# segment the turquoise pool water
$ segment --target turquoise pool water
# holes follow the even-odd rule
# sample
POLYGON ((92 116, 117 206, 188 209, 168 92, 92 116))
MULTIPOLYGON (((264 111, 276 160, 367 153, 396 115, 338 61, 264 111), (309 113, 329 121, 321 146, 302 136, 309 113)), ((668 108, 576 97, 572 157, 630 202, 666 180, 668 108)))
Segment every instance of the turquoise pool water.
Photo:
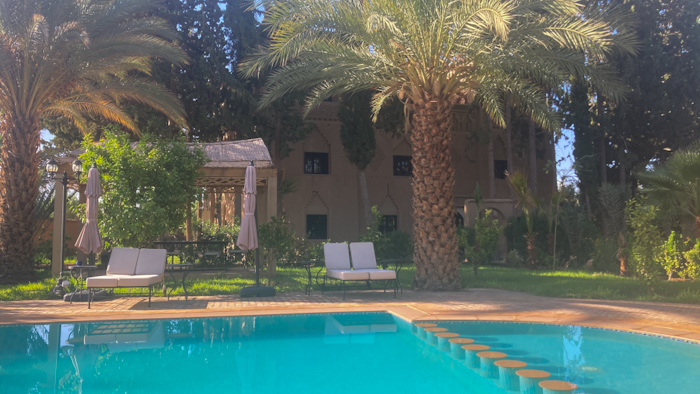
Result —
MULTIPOLYGON (((219 392, 248 394, 269 393, 505 393, 495 380, 486 378, 413 334, 409 323, 385 313, 359 313, 355 314, 334 314, 104 322, 63 324, 0 326, 0 393, 55 392, 202 393, 219 392)), ((552 378, 571 381, 581 386, 581 390, 591 394, 636 393, 700 393, 700 346, 661 338, 571 326, 470 322, 439 322, 440 326, 528 363, 530 367, 552 372, 552 378)))

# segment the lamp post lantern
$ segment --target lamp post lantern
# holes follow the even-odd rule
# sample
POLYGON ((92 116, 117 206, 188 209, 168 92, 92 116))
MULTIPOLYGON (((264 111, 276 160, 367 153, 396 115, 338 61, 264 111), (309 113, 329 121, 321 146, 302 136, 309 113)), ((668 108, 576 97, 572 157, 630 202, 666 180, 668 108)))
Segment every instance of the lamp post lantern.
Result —
MULTIPOLYGON (((52 159, 46 164, 46 169, 52 176, 54 180, 59 181, 63 186, 62 222, 60 238, 60 245, 61 267, 60 276, 63 276, 64 266, 64 249, 65 239, 66 211, 67 189, 68 181, 69 179, 66 171, 63 172, 62 178, 57 178, 58 169, 58 165, 54 159, 52 159)), ((77 158, 72 164, 72 170, 76 180, 79 180, 80 175, 82 172, 82 162, 77 158)))

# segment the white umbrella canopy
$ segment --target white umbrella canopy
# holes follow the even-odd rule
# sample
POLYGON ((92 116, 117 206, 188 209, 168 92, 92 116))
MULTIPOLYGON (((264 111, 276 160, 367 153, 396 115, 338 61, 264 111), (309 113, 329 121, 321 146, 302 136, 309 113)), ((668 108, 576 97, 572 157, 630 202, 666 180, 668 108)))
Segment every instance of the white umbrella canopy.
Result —
POLYGON ((100 183, 99 171, 94 164, 93 167, 89 170, 87 184, 85 193, 87 197, 86 210, 86 222, 77 240, 75 246, 87 254, 101 252, 103 244, 99 231, 97 220, 98 212, 98 202, 99 198, 102 194, 102 189, 100 183))
POLYGON ((244 216, 242 220, 239 235, 237 240, 237 244, 240 249, 244 251, 255 250, 258 246, 258 242, 257 227, 255 217, 257 187, 256 186, 256 170, 252 162, 246 169, 244 185, 244 216))

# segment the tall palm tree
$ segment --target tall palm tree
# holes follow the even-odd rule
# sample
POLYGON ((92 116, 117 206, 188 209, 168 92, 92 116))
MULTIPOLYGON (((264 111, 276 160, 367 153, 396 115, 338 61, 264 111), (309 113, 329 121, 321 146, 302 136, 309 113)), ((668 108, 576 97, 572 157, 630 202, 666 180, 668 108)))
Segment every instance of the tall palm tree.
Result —
POLYGON ((692 224, 696 237, 700 238, 700 141, 686 149, 675 152, 664 164, 658 165, 649 171, 640 172, 635 174, 641 183, 643 192, 649 196, 650 201, 658 205, 670 218, 688 221, 692 224))
POLYGON ((31 230, 34 207, 38 191, 37 180, 40 163, 39 153, 41 121, 44 117, 63 116, 83 128, 86 116, 99 116, 135 131, 136 125, 120 107, 125 101, 150 106, 168 115, 179 126, 185 127, 182 107, 175 96, 147 79, 151 58, 159 58, 176 63, 184 62, 184 53, 172 41, 176 34, 161 20, 148 15, 156 8, 158 2, 142 0, 0 0, 0 130, 3 140, 0 156, 0 274, 21 275, 32 272, 33 239, 31 230))
POLYGON ((306 0, 257 0, 253 7, 265 12, 264 20, 271 38, 270 44, 241 65, 244 75, 253 76, 272 70, 261 105, 266 105, 295 90, 309 90, 308 111, 330 96, 370 89, 375 92, 372 104, 375 117, 384 103, 393 97, 402 99, 411 124, 413 208, 416 274, 413 285, 418 289, 447 290, 461 286, 457 255, 457 238, 454 223, 454 171, 450 150, 452 143, 452 108, 459 103, 477 103, 500 128, 504 126, 503 96, 506 92, 512 103, 544 129, 550 130, 558 128, 558 120, 548 106, 541 89, 561 87, 570 74, 584 75, 595 83, 601 83, 613 97, 619 86, 599 72, 593 73, 587 66, 587 59, 606 59, 618 40, 621 50, 632 51, 628 41, 618 39, 625 31, 590 13, 573 0, 306 0))

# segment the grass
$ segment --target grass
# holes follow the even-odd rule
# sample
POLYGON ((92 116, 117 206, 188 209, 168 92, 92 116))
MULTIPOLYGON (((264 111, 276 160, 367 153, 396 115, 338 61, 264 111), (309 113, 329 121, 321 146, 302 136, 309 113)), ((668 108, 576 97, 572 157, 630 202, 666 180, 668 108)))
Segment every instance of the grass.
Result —
POLYGON ((592 299, 650 301, 700 304, 700 281, 674 281, 658 280, 653 283, 654 292, 650 293, 647 284, 641 280, 608 274, 579 271, 534 271, 527 269, 522 269, 495 267, 485 267, 479 271, 477 278, 471 273, 466 270, 462 270, 463 284, 472 288, 493 288, 523 292, 536 295, 552 297, 592 299))
MULTIPOLYGON (((478 277, 474 277, 470 266, 462 266, 463 287, 468 288, 492 288, 523 292, 536 295, 554 297, 592 299, 648 301, 700 304, 700 281, 689 282, 660 280, 654 283, 654 292, 650 293, 647 286, 643 281, 606 274, 577 271, 533 271, 525 269, 494 267, 485 267, 479 270, 478 277)), ((189 295, 216 295, 237 294, 241 288, 255 284, 253 272, 238 269, 214 273, 198 273, 187 281, 189 295)), ((37 282, 15 285, 0 285, 0 301, 39 299, 56 299, 51 290, 56 281, 48 278, 37 282)), ((289 267, 278 267, 277 276, 273 281, 273 286, 280 292, 304 291, 307 281, 307 273, 303 268, 289 267)), ((415 271, 414 267, 410 266, 400 270, 400 280, 404 288, 410 289, 415 271)), ((143 293, 143 289, 115 289, 116 293, 125 295, 143 293)), ((312 268, 314 290, 319 290, 315 285, 315 278, 318 268, 312 268)), ((172 295, 185 295, 180 287, 173 290, 172 295)), ((260 281, 266 285, 267 279, 263 272, 260 281)), ((172 286, 172 279, 167 275, 168 285, 172 286)), ((155 296, 161 296, 160 292, 155 296)))

